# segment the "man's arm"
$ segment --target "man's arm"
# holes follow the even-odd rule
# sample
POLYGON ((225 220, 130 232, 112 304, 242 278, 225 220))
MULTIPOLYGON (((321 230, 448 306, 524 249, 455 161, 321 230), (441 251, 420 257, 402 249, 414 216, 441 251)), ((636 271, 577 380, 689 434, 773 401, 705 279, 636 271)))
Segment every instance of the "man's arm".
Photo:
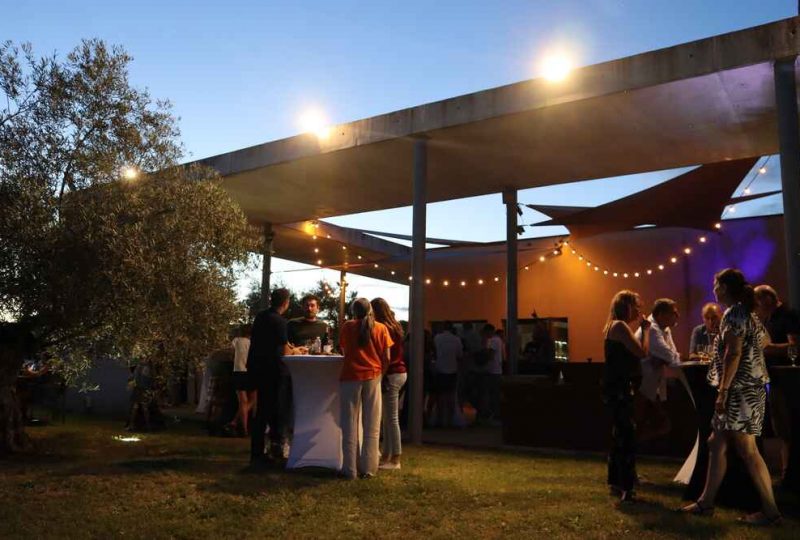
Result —
POLYGON ((659 360, 665 364, 674 366, 680 364, 680 355, 668 342, 665 336, 665 333, 653 327, 649 328, 650 336, 650 344, 649 355, 659 360))

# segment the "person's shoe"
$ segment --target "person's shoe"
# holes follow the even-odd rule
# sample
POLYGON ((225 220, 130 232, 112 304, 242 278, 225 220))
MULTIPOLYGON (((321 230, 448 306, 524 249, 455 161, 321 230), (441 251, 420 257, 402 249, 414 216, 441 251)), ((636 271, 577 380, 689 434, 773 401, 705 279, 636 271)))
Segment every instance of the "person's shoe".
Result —
POLYGON ((704 506, 698 501, 695 502, 683 507, 678 510, 679 513, 688 514, 703 517, 709 517, 713 516, 715 511, 714 506, 704 506))
POLYGON ((737 521, 745 525, 760 527, 777 526, 782 524, 782 517, 780 513, 768 518, 763 512, 757 512, 738 518, 737 521))
POLYGON ((401 468, 401 463, 386 462, 384 463, 379 464, 379 469, 384 470, 400 470, 401 468))
POLYGON ((627 491, 622 491, 619 501, 619 505, 625 505, 632 504, 638 502, 638 501, 633 490, 629 490, 627 491))
POLYGON ((361 473, 363 474, 359 474, 359 478, 362 479, 371 479, 375 477, 376 476, 372 473, 361 473))

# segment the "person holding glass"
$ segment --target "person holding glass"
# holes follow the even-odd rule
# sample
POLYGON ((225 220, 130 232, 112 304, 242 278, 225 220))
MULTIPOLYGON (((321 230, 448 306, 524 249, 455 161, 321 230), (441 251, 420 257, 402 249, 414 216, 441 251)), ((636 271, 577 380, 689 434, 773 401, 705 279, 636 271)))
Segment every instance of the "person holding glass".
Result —
POLYGON ((718 388, 712 424, 712 434, 709 439, 709 466, 704 490, 696 502, 681 508, 682 512, 709 517, 714 513, 714 501, 727 469, 727 450, 729 445, 734 446, 744 462, 761 500, 762 511, 743 517, 742 521, 751 525, 771 525, 779 523, 782 518, 776 505, 769 471, 756 445, 756 437, 761 434, 766 406, 766 385, 769 381, 763 350, 768 342, 767 332, 754 313, 755 301, 753 289, 739 270, 728 268, 716 274, 714 280, 714 293, 718 301, 726 307, 720 326, 720 336, 717 341, 715 354, 708 372, 710 386, 718 388))
POLYGON ((689 356, 690 360, 708 361, 713 354, 714 341, 719 333, 719 327, 722 316, 722 312, 719 306, 714 303, 707 303, 702 308, 701 312, 703 324, 699 325, 693 329, 690 341, 689 352, 689 356))

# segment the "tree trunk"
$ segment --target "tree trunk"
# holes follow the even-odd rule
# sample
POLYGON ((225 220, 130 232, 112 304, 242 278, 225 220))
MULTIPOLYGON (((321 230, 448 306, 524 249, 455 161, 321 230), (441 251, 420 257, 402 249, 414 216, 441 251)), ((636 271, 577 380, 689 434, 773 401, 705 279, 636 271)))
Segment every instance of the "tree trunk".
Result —
POLYGON ((25 427, 20 408, 16 390, 16 383, 18 374, 27 355, 33 351, 31 334, 20 323, 1 323, 0 328, 0 455, 21 451, 29 448, 29 439, 25 431, 25 427))

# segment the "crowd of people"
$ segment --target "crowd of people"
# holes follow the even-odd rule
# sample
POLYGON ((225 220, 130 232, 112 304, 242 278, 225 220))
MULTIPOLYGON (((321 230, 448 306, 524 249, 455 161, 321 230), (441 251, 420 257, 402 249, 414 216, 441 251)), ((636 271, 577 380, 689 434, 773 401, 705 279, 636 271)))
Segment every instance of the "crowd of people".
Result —
POLYGON ((761 500, 762 510, 743 519, 750 524, 767 525, 780 522, 781 516, 776 505, 769 472, 756 444, 756 439, 764 429, 773 429, 786 440, 785 422, 777 422, 780 397, 773 390, 767 398, 768 366, 795 362, 800 324, 797 314, 781 303, 775 290, 767 284, 752 288, 740 270, 726 268, 715 275, 713 289, 718 304, 706 304, 702 310, 703 323, 692 331, 689 356, 682 359, 673 341, 671 330, 677 323, 679 314, 676 302, 670 299, 656 300, 648 317, 644 315, 642 300, 635 291, 623 290, 614 295, 604 333, 605 342, 604 399, 612 419, 612 445, 609 456, 607 481, 611 492, 624 503, 633 502, 638 479, 635 455, 636 443, 665 434, 669 431, 669 419, 661 403, 666 399, 664 369, 690 359, 709 362, 708 382, 717 392, 709 449, 709 465, 705 487, 698 500, 680 510, 688 514, 707 516, 713 514, 715 498, 726 472, 728 446, 735 448, 743 460, 761 500), (773 411, 773 421, 765 421, 768 411, 773 411))

